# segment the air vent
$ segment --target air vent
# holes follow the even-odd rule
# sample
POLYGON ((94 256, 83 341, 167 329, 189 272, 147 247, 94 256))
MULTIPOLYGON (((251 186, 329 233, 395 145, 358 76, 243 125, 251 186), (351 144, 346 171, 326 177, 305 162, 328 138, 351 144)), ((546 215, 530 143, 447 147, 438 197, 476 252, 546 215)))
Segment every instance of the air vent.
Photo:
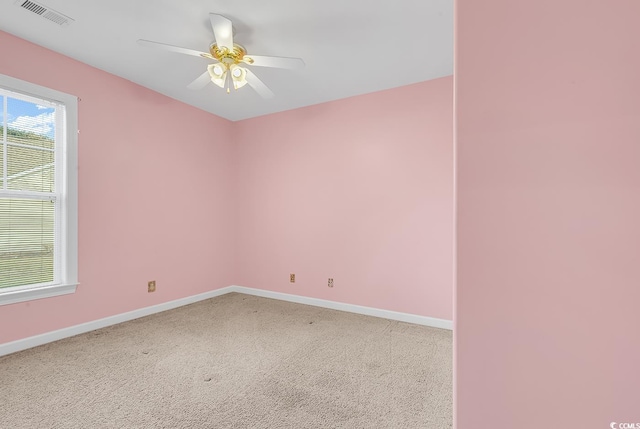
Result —
POLYGON ((53 22, 61 26, 66 26, 73 22, 73 19, 62 14, 56 11, 41 4, 28 0, 18 0, 14 3, 25 9, 36 14, 53 22))

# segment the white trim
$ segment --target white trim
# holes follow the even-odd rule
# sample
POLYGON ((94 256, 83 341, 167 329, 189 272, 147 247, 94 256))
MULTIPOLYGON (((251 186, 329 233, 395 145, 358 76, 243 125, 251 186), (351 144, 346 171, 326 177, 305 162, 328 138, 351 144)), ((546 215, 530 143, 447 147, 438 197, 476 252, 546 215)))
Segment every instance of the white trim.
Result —
POLYGON ((0 356, 9 354, 77 335, 128 321, 193 303, 222 295, 233 291, 233 287, 226 287, 220 289, 160 304, 135 310, 73 326, 26 338, 3 344, 0 344, 0 356))
POLYGON ((314 298, 283 293, 251 288, 240 286, 232 286, 230 291, 241 293, 291 302, 336 310, 371 316, 420 325, 450 330, 453 330, 453 322, 449 320, 435 318, 381 309, 314 298))
POLYGON ((64 255, 63 266, 58 268, 62 270, 63 281, 67 283, 78 283, 78 154, 78 98, 74 96, 60 93, 60 100, 65 103, 64 116, 65 126, 60 128, 64 133, 64 152, 60 157, 60 161, 64 168, 65 174, 60 184, 64 189, 63 193, 65 200, 58 203, 64 204, 62 223, 64 233, 58 242, 64 255))
POLYGON ((77 285, 75 284, 58 284, 54 285, 49 285, 38 287, 29 286, 28 288, 19 288, 21 287, 9 288, 1 293, 0 294, 0 306, 27 301, 40 299, 75 293, 77 285))
POLYGON ((197 302, 233 292, 314 306, 399 321, 449 330, 453 330, 453 321, 440 319, 343 303, 319 299, 233 285, 204 293, 112 316, 11 342, 0 345, 0 356, 16 352, 95 330, 197 302))
POLYGON ((70 100, 68 97, 77 98, 73 96, 54 89, 39 85, 6 75, 0 74, 0 88, 19 97, 27 98, 27 100, 38 105, 43 101, 50 105, 46 107, 54 108, 62 104, 63 105, 67 104, 70 100))

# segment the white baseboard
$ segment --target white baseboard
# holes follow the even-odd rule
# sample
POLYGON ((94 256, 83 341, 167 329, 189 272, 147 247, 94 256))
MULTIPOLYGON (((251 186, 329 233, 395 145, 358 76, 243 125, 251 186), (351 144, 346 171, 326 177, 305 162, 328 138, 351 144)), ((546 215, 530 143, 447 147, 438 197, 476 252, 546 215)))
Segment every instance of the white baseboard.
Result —
POLYGON ((386 310, 313 298, 239 286, 229 286, 220 289, 140 309, 57 330, 7 343, 0 344, 0 356, 2 356, 80 334, 175 308, 234 292, 331 309, 410 323, 444 329, 453 330, 453 321, 386 310))
POLYGON ((371 316, 426 326, 450 330, 453 330, 453 322, 449 320, 428 317, 362 306, 326 300, 271 291, 240 286, 231 286, 230 292, 235 292, 303 304, 336 310, 371 316))
POLYGON ((73 336, 109 326, 157 313, 219 296, 233 291, 233 287, 225 287, 220 289, 160 304, 139 309, 124 313, 69 327, 22 339, 7 343, 0 344, 0 356, 2 356, 48 343, 73 336))

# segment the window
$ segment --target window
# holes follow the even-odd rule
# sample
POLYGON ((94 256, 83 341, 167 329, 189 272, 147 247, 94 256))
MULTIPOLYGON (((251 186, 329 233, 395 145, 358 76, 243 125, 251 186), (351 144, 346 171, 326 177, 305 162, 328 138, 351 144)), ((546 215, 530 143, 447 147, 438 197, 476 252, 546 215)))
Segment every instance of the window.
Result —
POLYGON ((77 279, 77 99, 73 96, 6 76, 0 75, 0 305, 76 292, 77 279))

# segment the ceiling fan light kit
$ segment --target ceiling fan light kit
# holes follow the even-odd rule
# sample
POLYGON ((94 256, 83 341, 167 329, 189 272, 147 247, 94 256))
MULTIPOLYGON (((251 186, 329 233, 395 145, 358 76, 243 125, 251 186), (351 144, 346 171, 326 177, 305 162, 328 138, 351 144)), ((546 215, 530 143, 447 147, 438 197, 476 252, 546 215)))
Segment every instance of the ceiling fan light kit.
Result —
MULTIPOLYGON (((207 68, 213 83, 222 88, 226 88, 227 93, 230 93, 231 81, 235 90, 239 89, 248 83, 246 80, 246 69, 238 65, 242 62, 249 64, 253 62, 250 57, 245 57, 246 51, 242 46, 235 44, 232 50, 225 47, 220 48, 217 44, 210 45, 210 55, 220 62, 211 64, 207 68)), ((209 58, 209 56, 204 56, 205 58, 209 58)))
POLYGON ((208 65, 207 69, 213 83, 222 88, 226 88, 230 93, 231 81, 235 90, 239 89, 248 83, 246 80, 246 69, 243 68, 235 64, 228 65, 221 63, 217 63, 208 65))
POLYGON ((211 13, 209 17, 216 41, 209 46, 209 52, 207 53, 146 40, 138 40, 138 43, 147 46, 157 47, 168 51, 197 56, 208 59, 217 61, 207 66, 207 71, 193 81, 187 88, 194 89, 201 89, 210 81, 230 93, 231 86, 236 90, 248 84, 260 95, 264 98, 271 98, 274 94, 253 72, 244 66, 272 67, 276 68, 297 69, 304 67, 304 61, 299 58, 295 58, 264 56, 248 56, 246 49, 242 46, 233 42, 232 22, 221 15, 211 13))

